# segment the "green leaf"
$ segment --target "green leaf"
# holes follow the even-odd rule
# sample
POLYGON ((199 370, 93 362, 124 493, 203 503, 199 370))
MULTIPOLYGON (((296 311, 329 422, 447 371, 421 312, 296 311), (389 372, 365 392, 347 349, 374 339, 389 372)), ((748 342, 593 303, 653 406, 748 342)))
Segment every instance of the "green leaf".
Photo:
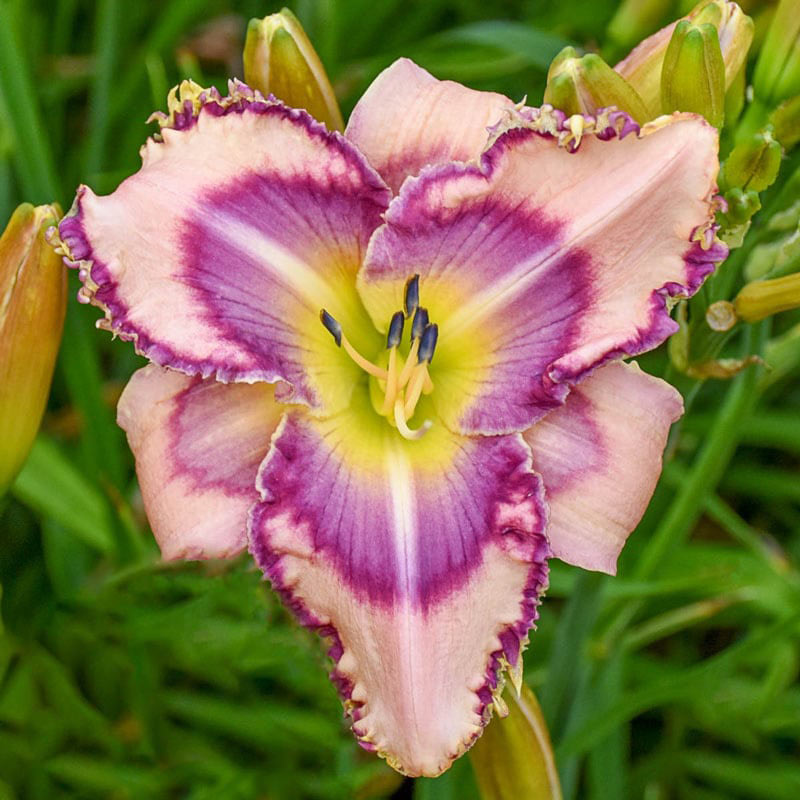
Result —
POLYGON ((39 513, 56 521, 68 532, 92 548, 105 554, 111 553, 116 545, 108 505, 99 490, 88 481, 53 441, 40 434, 35 442, 25 466, 12 487, 12 492, 15 497, 39 513))

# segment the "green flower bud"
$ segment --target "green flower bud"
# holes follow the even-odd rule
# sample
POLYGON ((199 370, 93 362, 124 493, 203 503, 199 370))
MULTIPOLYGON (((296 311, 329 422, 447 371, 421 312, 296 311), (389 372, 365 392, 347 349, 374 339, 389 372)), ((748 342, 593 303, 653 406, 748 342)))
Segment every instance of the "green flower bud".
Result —
POLYGON ((319 58, 298 20, 287 8, 280 12, 260 19, 252 19, 248 27, 244 51, 244 74, 246 83, 266 95, 270 93, 290 106, 307 110, 316 119, 326 124, 329 129, 342 131, 344 127, 343 119, 329 79, 319 58))
POLYGON ((726 160, 722 168, 719 180, 720 186, 724 189, 736 187, 757 192, 763 191, 775 181, 779 171, 782 155, 781 145, 773 136, 771 130, 767 128, 751 136, 746 140, 736 145, 726 160))
POLYGON ((723 194, 727 204, 727 211, 717 213, 717 220, 721 227, 719 234, 720 238, 731 248, 740 247, 750 226, 752 216, 760 209, 761 205, 758 192, 751 189, 746 190, 736 187, 723 194))
MULTIPOLYGON (((743 13, 737 4, 728 0, 702 0, 683 20, 699 25, 709 24, 718 30, 718 40, 724 66, 724 86, 726 91, 733 86, 743 67, 753 38, 754 28, 753 21, 743 13)), ((625 78, 641 97, 651 119, 661 114, 661 78, 665 55, 679 21, 661 29, 643 41, 622 61, 613 68, 625 78)))
POLYGON ((724 121, 725 69, 716 28, 710 22, 697 25, 683 19, 676 26, 665 54, 661 77, 662 112, 685 111, 700 113, 714 126, 721 127, 724 121))
POLYGON ((781 103, 773 112, 770 117, 770 122, 773 127, 775 137, 787 151, 793 148, 800 140, 800 94, 781 103))
POLYGON ((728 211, 723 215, 734 224, 740 224, 749 221, 752 217, 761 207, 760 200, 756 191, 752 190, 743 190, 742 188, 736 187, 725 193, 724 196, 728 206, 728 211))
POLYGON ((561 792, 548 732, 541 710, 532 691, 524 684, 520 684, 520 694, 508 692, 505 700, 499 697, 495 699, 495 718, 486 728, 482 736, 469 752, 481 798, 485 800, 516 800, 520 798, 536 798, 540 800, 561 800, 561 792))
POLYGON ((578 114, 594 115, 597 109, 613 106, 627 112, 641 125, 648 119, 645 107, 635 90, 598 55, 589 53, 580 58, 572 47, 566 47, 554 59, 548 72, 547 85, 544 96, 544 102, 549 103, 569 115, 578 114))
POLYGON ((752 282, 744 286, 732 303, 739 318, 748 322, 754 322, 783 311, 800 308, 800 272, 778 278, 752 282))
POLYGON ((0 240, 0 443, 0 494, 6 489, 22 466, 37 432, 46 403, 62 330, 66 306, 66 271, 61 258, 45 240, 45 231, 57 222, 61 214, 59 207, 24 204, 17 208, 0 240))
POLYGON ((769 107, 773 107, 785 99, 800 93, 800 0, 781 0, 771 24, 759 56, 753 78, 753 90, 756 98, 769 107))

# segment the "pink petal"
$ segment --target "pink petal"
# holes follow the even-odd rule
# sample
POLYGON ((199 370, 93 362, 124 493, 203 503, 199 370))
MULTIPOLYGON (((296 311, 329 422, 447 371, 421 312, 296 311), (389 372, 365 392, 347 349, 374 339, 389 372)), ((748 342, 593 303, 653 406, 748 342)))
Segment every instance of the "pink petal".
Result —
POLYGON ((443 163, 454 160, 471 160, 477 158, 486 144, 488 136, 487 128, 499 122, 507 111, 514 108, 512 101, 499 94, 471 90, 455 82, 438 80, 408 59, 399 59, 376 78, 359 101, 351 114, 345 134, 366 156, 395 193, 408 175, 415 175, 426 165, 443 163))
POLYGON ((320 420, 291 412, 278 432, 257 480, 263 498, 250 519, 250 547, 260 567, 302 622, 332 640, 333 674, 361 745, 386 757, 392 766, 410 775, 435 775, 442 771, 476 739, 489 717, 493 691, 502 683, 501 666, 517 665, 546 580, 547 543, 541 532, 544 518, 539 479, 530 470, 529 450, 519 436, 465 439, 436 426, 420 441, 406 442, 372 412, 320 420))
POLYGON ((598 125, 598 135, 585 133, 575 153, 565 146, 564 120, 543 111, 542 116, 510 129, 485 153, 479 166, 452 164, 424 171, 417 179, 408 180, 386 213, 386 224, 375 233, 359 278, 359 291, 376 325, 381 325, 401 303, 404 280, 419 272, 421 301, 439 327, 439 346, 431 374, 437 387, 431 397, 438 413, 450 426, 465 433, 507 433, 527 426, 564 400, 570 386, 602 362, 652 349, 678 328, 667 311, 666 296, 692 294, 727 250, 713 240, 713 195, 718 164, 716 131, 697 116, 677 115, 644 127, 641 134, 619 138, 611 122, 598 125))
POLYGON ((122 337, 136 341, 138 351, 160 365, 226 381, 287 381, 282 398, 314 405, 346 405, 356 370, 343 356, 328 356, 330 338, 318 321, 319 308, 326 306, 349 331, 370 330, 352 284, 369 238, 388 202, 389 190, 350 143, 301 112, 262 99, 235 86, 231 98, 209 98, 189 120, 182 118, 180 129, 163 128, 163 142, 150 139, 143 150, 143 168, 108 197, 98 197, 82 186, 71 214, 61 223, 60 234, 72 265, 81 268, 82 296, 107 311, 106 326, 122 337))
POLYGON ((618 556, 628 536, 640 520, 649 502, 662 469, 662 456, 670 426, 683 412, 682 400, 678 392, 668 384, 641 371, 636 364, 613 362, 598 370, 571 391, 565 405, 552 412, 525 432, 523 436, 532 448, 535 467, 544 479, 550 514, 547 532, 555 556, 581 567, 615 574, 618 556))
POLYGON ((134 373, 118 403, 118 423, 126 431, 130 446, 136 458, 136 469, 149 522, 166 560, 229 557, 241 552, 246 544, 246 519, 248 510, 258 499, 255 484, 257 470, 266 453, 283 409, 273 401, 273 388, 265 384, 242 384, 228 385, 186 376, 174 371, 150 365, 134 373))

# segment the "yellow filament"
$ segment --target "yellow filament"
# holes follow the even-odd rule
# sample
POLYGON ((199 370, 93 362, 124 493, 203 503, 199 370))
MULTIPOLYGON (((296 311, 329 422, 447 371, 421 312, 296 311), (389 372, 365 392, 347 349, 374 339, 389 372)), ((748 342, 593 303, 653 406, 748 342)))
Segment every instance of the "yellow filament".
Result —
POLYGON ((405 400, 404 411, 406 419, 410 419, 413 415, 422 392, 426 377, 428 374, 427 367, 427 363, 423 362, 415 367, 405 393, 405 400))
POLYGON ((385 415, 389 413, 394 405, 398 389, 397 349, 393 346, 390 351, 384 401, 382 406, 381 413, 385 415))
POLYGON ((403 388, 407 383, 415 366, 420 342, 420 338, 419 337, 412 342, 410 351, 401 371, 398 381, 398 388, 403 388))
POLYGON ((424 436, 430 428, 432 424, 430 420, 426 420, 420 428, 416 429, 412 429, 408 427, 407 420, 404 410, 403 398, 398 397, 394 405, 394 418, 399 433, 405 438, 409 440, 417 440, 424 436))
POLYGON ((371 375, 382 380, 387 380, 388 376, 387 370, 381 368, 369 361, 356 351, 344 335, 341 335, 341 343, 343 348, 355 363, 371 375))
POLYGON ((351 359, 366 372, 380 381, 379 386, 385 391, 380 413, 387 416, 393 413, 394 419, 398 431, 405 439, 416 440, 425 435, 432 425, 431 421, 427 420, 417 429, 410 428, 407 421, 413 416, 422 393, 429 394, 433 391, 434 386, 429 374, 427 362, 418 363, 417 358, 420 345, 420 337, 413 341, 407 358, 403 361, 396 347, 390 347, 387 369, 383 369, 360 354, 343 334, 341 334, 341 346, 351 359))

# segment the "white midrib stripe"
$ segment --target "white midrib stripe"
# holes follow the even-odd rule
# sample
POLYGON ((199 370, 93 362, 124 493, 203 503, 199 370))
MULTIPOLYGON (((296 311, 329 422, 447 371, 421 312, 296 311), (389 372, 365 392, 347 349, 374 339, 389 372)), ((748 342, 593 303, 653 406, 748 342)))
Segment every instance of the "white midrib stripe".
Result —
POLYGON ((288 285, 293 292, 312 305, 320 306, 327 302, 331 291, 327 282, 321 278, 317 271, 280 244, 266 236, 264 232, 229 215, 222 214, 207 218, 206 223, 218 236, 226 241, 234 250, 252 258, 261 264, 267 272, 271 273, 277 281, 288 285))
MULTIPOLYGON (((390 445, 387 450, 386 463, 392 515, 395 550, 398 567, 404 579, 404 596, 398 598, 398 622, 397 626, 400 652, 405 654, 405 663, 398 665, 405 685, 402 690, 411 703, 412 717, 417 725, 419 718, 415 700, 415 694, 418 652, 414 632, 414 608, 418 592, 417 548, 418 534, 416 527, 416 509, 413 474, 407 457, 400 447, 390 445)), ((421 733, 417 728, 416 735, 419 740, 421 733)))
POLYGON ((593 235, 611 216, 623 216, 629 207, 639 202, 639 197, 650 189, 650 184, 667 171, 680 154, 679 151, 653 174, 648 174, 647 180, 626 196, 624 202, 593 208, 594 212, 579 224, 573 219, 569 228, 572 233, 571 237, 555 245, 547 256, 537 253, 533 258, 520 261, 507 271, 505 278, 488 285, 485 290, 472 296, 469 302, 461 306, 447 322, 448 334, 487 318, 514 297, 522 294, 531 283, 541 279, 543 270, 550 266, 566 252, 578 247, 593 235))
POLYGON ((402 570, 405 581, 405 598, 410 601, 415 600, 417 582, 416 555, 417 541, 414 486, 413 476, 406 454, 397 446, 388 448, 386 459, 389 487, 391 498, 394 540, 398 566, 402 570))

